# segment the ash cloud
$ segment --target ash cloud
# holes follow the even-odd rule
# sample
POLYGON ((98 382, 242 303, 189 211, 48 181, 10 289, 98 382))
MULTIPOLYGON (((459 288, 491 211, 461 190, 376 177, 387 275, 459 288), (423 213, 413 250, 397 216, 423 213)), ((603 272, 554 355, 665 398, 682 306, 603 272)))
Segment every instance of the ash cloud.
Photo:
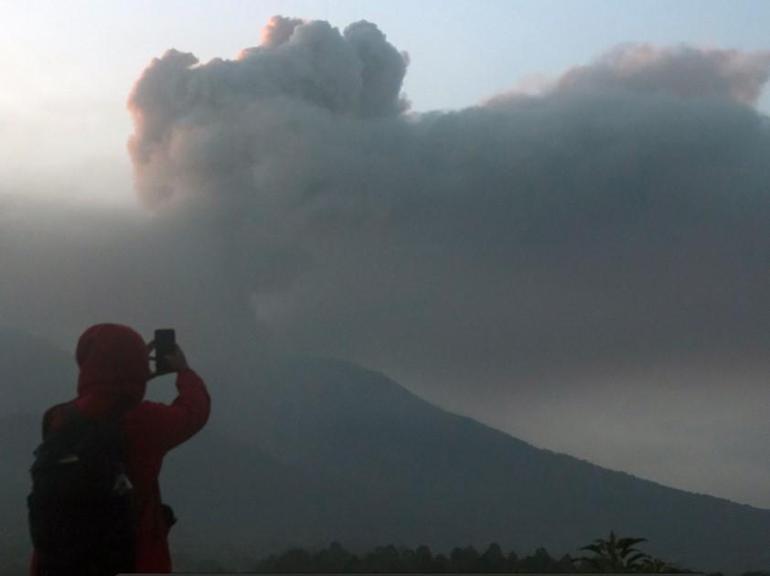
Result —
POLYGON ((589 66, 577 67, 564 74, 558 82, 558 90, 602 92, 625 91, 630 93, 663 94, 697 98, 710 97, 729 99, 746 104, 755 104, 770 74, 770 51, 745 53, 734 50, 699 49, 687 46, 664 49, 644 44, 628 44, 613 49, 589 66))
MULTIPOLYGON (((502 95, 480 106, 447 113, 410 114, 401 88, 408 61, 372 23, 360 22, 340 32, 326 23, 273 18, 259 47, 245 49, 237 59, 200 63, 191 55, 172 51, 152 63, 139 80, 129 102, 137 126, 130 145, 140 197, 155 210, 180 202, 217 215, 214 229, 226 245, 231 273, 249 294, 258 326, 289 349, 352 359, 387 372, 436 402, 470 413, 531 440, 546 437, 552 446, 580 453, 579 443, 595 442, 602 432, 580 428, 585 415, 576 415, 560 400, 578 390, 596 401, 596 416, 646 386, 652 395, 666 388, 696 391, 710 369, 736 365, 734 389, 757 400, 770 336, 768 263, 770 259, 769 131, 767 118, 752 108, 770 73, 769 54, 683 47, 621 46, 588 65, 569 70, 538 96, 502 95), (619 382, 612 394, 595 393, 609 380, 619 382), (652 365, 661 369, 640 385, 640 375, 652 365)), ((683 433, 683 444, 668 443, 674 460, 697 437, 683 433)), ((638 440, 608 421, 614 435, 631 445, 638 440)), ((603 464, 618 462, 619 448, 607 447, 603 464)), ((678 404, 667 417, 698 418, 678 404)))
POLYGON ((405 115, 400 88, 407 61, 374 25, 360 21, 341 33, 327 24, 275 17, 257 47, 244 50, 237 60, 199 64, 192 55, 171 51, 148 67, 130 99, 137 130, 130 144, 140 195, 150 207, 193 198, 222 219, 221 234, 231 246, 233 268, 251 291, 259 318, 294 346, 359 357, 387 368, 400 361, 419 368, 459 363, 455 370, 470 377, 482 366, 543 368, 670 353, 672 347, 688 352, 763 344, 767 318, 759 313, 768 281, 761 271, 768 255, 767 155, 769 139, 766 119, 744 104, 755 99, 770 70, 768 55, 688 48, 621 47, 587 66, 567 71, 549 92, 537 97, 500 97, 487 105, 445 114, 405 115))
MULTIPOLYGON (((286 138, 303 136, 309 127, 304 123, 334 122, 337 116, 373 118, 396 115, 407 107, 399 92, 409 59, 393 47, 373 24, 363 21, 350 25, 342 34, 326 22, 318 21, 304 23, 298 20, 277 17, 272 19, 263 35, 264 45, 243 50, 237 60, 215 60, 201 66, 192 54, 171 50, 151 64, 135 87, 128 103, 137 127, 129 143, 129 150, 136 169, 138 188, 142 199, 152 207, 177 192, 193 193, 212 186, 220 187, 223 174, 236 178, 244 171, 257 166, 264 155, 260 147, 272 147, 272 135, 289 148, 273 152, 290 156, 304 143, 286 138), (213 173, 208 182, 202 183, 199 176, 205 171, 213 173), (193 180, 186 175, 189 171, 195 172, 193 180)), ((246 174, 242 182, 230 181, 220 193, 253 185, 254 178, 246 174)))

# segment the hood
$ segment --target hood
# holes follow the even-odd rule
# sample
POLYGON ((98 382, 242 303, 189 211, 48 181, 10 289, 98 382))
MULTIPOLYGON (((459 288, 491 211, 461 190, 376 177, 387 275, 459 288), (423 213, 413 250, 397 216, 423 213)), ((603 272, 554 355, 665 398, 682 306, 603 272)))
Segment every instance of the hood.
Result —
POLYGON ((146 344, 141 336, 131 328, 117 324, 97 324, 87 329, 80 337, 76 351, 76 359, 80 370, 78 382, 78 405, 93 416, 99 416, 113 409, 127 409, 140 403, 145 395, 147 381, 150 377, 149 354, 146 344))

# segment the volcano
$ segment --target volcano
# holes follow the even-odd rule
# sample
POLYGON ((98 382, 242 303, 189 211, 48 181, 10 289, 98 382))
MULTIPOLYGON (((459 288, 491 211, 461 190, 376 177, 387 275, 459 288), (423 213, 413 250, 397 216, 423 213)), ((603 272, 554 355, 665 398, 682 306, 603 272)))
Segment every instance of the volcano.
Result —
MULTIPOLYGON (((172 531, 172 545, 178 568, 193 569, 208 562, 230 569, 253 567, 258 558, 292 546, 315 547, 338 541, 354 552, 385 544, 411 546, 426 544, 439 552, 466 545, 485 546, 493 541, 522 555, 544 546, 552 555, 575 554, 578 548, 610 532, 649 539, 644 551, 691 569, 732 572, 770 567, 770 511, 672 488, 534 446, 471 419, 434 407, 384 375, 336 359, 294 357, 262 359, 218 377, 207 377, 214 402, 213 419, 204 431, 168 456, 162 477, 162 491, 181 521, 172 531)), ((13 394, 6 388, 0 419, 0 473, 4 487, 0 494, 1 574, 15 573, 25 565, 29 547, 24 506, 32 450, 39 441, 39 418, 47 404, 64 400, 73 388, 71 363, 64 353, 35 339, 4 333, 1 357, 13 394), (22 360, 32 347, 36 361, 29 367, 22 360)))

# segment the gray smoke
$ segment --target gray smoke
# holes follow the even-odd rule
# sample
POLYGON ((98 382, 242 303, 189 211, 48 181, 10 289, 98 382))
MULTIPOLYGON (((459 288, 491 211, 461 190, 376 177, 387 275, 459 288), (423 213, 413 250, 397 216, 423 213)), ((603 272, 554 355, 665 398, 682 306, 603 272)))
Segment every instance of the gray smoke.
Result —
POLYGON ((252 173, 273 160, 265 155, 290 157, 301 152, 305 143, 298 139, 310 131, 335 130, 336 118, 373 118, 396 115, 407 106, 399 95, 408 60, 387 42, 384 35, 372 24, 362 21, 349 26, 342 35, 327 23, 318 21, 308 23, 277 17, 266 28, 264 45, 243 50, 237 61, 215 60, 201 66, 192 54, 171 50, 151 64, 135 87, 129 101, 137 130, 128 145, 136 170, 140 195, 147 204, 153 206, 174 194, 228 194, 255 186, 256 175, 252 173), (200 179, 204 173, 211 174, 204 183, 200 179), (221 189, 223 175, 229 182, 221 189), (318 126, 307 126, 304 122, 312 122, 318 126))
MULTIPOLYGON (((696 412, 672 399, 730 386, 724 393, 759 400, 769 334, 770 201, 768 196, 770 137, 767 119, 752 108, 770 72, 769 54, 635 45, 616 48, 593 63, 568 71, 540 96, 502 95, 483 105, 451 113, 409 114, 400 89, 407 61, 371 23, 355 23, 342 33, 324 23, 274 18, 259 47, 244 50, 238 60, 200 63, 191 55, 172 51, 150 64, 129 100, 137 128, 130 144, 141 198, 152 208, 191 203, 216 216, 233 275, 249 292, 259 326, 289 349, 348 358, 385 371, 442 405, 472 413, 530 439, 617 465, 626 445, 639 446, 656 433, 631 429, 664 418, 677 430, 719 412, 718 400, 696 412), (655 414, 632 409, 652 394, 666 405, 655 414), (591 416, 574 412, 578 394, 595 403, 591 416), (731 365, 731 382, 714 382, 710 376, 731 365), (626 416, 618 420, 599 416, 617 410, 626 416), (608 434, 621 445, 602 443, 608 434), (585 426, 586 417, 605 424, 585 426)), ((680 460, 699 434, 680 430, 681 443, 659 437, 658 458, 680 460)), ((636 466, 659 478, 665 466, 640 457, 636 466)), ((751 458, 765 458, 767 450, 757 446, 751 458)), ((717 480, 699 485, 716 490, 717 480)))
POLYGON ((693 97, 697 98, 710 97, 728 99, 747 104, 755 104, 770 74, 770 51, 755 53, 744 53, 733 50, 705 50, 686 46, 670 49, 664 49, 642 44, 628 44, 610 51, 592 65, 576 68, 563 75, 558 82, 558 89, 564 91, 586 91, 601 92, 626 91, 631 93, 668 94, 686 98, 693 97))

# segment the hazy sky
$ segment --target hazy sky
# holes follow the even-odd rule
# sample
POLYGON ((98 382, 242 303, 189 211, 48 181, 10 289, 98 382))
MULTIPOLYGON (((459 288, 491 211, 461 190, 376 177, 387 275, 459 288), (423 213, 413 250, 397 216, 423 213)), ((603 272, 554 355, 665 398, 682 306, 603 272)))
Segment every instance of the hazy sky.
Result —
POLYGON ((114 313, 144 327, 155 326, 159 314, 178 327, 205 325, 213 334, 255 312, 261 330, 292 350, 343 357, 386 372, 434 402, 481 419, 534 443, 670 484, 769 507, 768 346, 770 342, 770 234, 768 99, 770 4, 763 2, 537 2, 0 2, 0 158, 0 322, 70 342, 81 326, 114 313), (260 31, 274 14, 330 23, 279 21, 260 47, 260 31))

